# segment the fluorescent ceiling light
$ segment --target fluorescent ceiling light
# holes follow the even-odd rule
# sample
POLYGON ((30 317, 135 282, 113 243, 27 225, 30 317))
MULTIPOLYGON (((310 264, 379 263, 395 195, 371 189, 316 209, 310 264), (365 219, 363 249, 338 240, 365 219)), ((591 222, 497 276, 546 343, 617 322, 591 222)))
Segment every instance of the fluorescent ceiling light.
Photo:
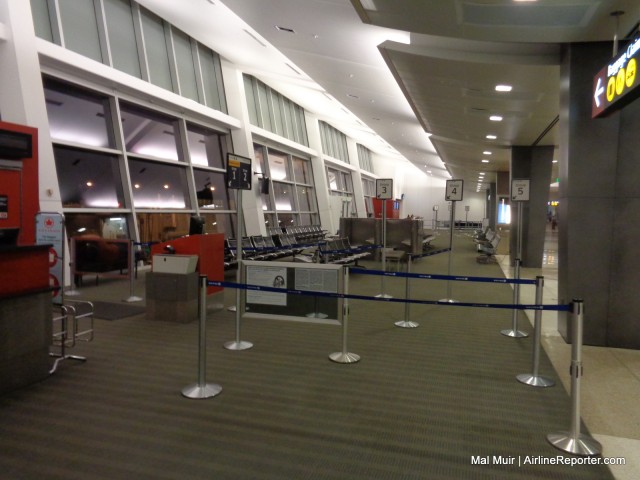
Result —
POLYGON ((486 135, 486 139, 493 140, 497 139, 497 137, 498 136, 494 135, 488 134, 490 135, 486 135))
POLYGON ((488 151, 483 151, 483 154, 486 155, 492 155, 492 152, 488 151))
POLYGON ((500 84, 495 86, 495 90, 499 92, 509 92, 512 90, 512 86, 510 85, 500 84))
POLYGON ((481 162, 484 163, 489 163, 489 160, 485 159, 482 159, 481 162))
POLYGON ((503 117, 498 115, 493 115, 488 118, 492 121, 494 121, 499 122, 503 120, 503 117))
POLYGON ((552 160, 552 163, 558 163, 558 160, 554 160, 556 159, 552 160))
POLYGON ((365 10, 374 11, 378 11, 378 10, 373 0, 360 0, 360 2, 362 6, 365 10))

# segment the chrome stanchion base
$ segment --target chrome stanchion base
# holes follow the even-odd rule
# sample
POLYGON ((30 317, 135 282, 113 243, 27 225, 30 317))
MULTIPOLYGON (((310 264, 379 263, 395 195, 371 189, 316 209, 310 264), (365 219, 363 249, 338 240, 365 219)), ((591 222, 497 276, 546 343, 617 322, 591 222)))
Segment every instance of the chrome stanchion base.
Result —
POLYGON ((529 336, 529 334, 525 332, 518 330, 509 329, 505 329, 500 332, 502 335, 510 337, 519 338, 524 338, 529 336))
POLYGON ((418 323, 411 321, 402 320, 394 323, 395 326, 403 328, 416 328, 420 325, 418 323))
POLYGON ((446 303, 458 303, 458 301, 454 299, 444 298, 446 299, 440 299, 439 302, 446 303))
POLYGON ((346 352, 348 353, 340 352, 336 352, 329 355, 329 359, 334 362, 338 363, 349 364, 358 362, 360 360, 360 356, 354 353, 346 352))
POLYGON ((309 318, 318 318, 323 319, 328 318, 328 315, 323 313, 316 312, 314 313, 310 313, 306 314, 306 317, 309 318))
POLYGON ((253 343, 246 341, 230 341, 225 343, 224 344, 224 348, 228 349, 229 350, 236 350, 236 351, 249 349, 253 347, 253 343))
POLYGON ((122 300, 125 302, 129 302, 128 303, 141 301, 144 299, 141 297, 135 296, 131 296, 126 299, 122 300))
POLYGON ((534 374, 520 374, 515 377, 520 382, 531 386, 538 387, 550 387, 555 385, 555 382, 551 379, 547 377, 532 375, 534 374))
POLYGON ((193 384, 186 387, 181 391, 182 395, 188 398, 195 399, 203 399, 212 397, 218 395, 222 390, 222 386, 215 384, 209 384, 201 385, 197 384, 193 384))
POLYGON ((375 298, 385 298, 389 299, 394 297, 390 295, 385 293, 381 293, 377 295, 376 294, 375 298))
POLYGON ((581 434, 577 437, 573 437, 568 431, 564 431, 547 435, 547 440, 555 447, 566 452, 577 455, 588 456, 595 456, 602 453, 602 445, 594 439, 585 435, 581 434))
POLYGON ((220 311, 224 309, 224 305, 219 303, 215 303, 217 304, 213 304, 207 305, 207 312, 216 312, 220 311))

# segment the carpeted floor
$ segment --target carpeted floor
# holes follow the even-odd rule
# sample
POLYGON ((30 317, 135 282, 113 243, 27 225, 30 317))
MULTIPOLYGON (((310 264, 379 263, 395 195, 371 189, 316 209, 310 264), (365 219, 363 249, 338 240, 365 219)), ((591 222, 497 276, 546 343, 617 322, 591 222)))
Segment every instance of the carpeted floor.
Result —
MULTIPOLYGON (((222 384, 222 394, 208 400, 190 400, 180 396, 181 389, 197 380, 198 323, 182 324, 154 321, 139 315, 114 322, 97 320, 95 342, 78 346, 75 353, 87 355, 87 363, 62 362, 58 372, 44 382, 0 397, 0 479, 156 479, 497 479, 612 479, 605 465, 530 465, 558 458, 573 459, 546 443, 546 434, 569 427, 570 398, 561 386, 541 390, 518 383, 514 376, 531 370, 531 338, 513 340, 498 333, 511 325, 511 311, 442 306, 411 306, 411 319, 421 323, 418 329, 400 329, 392 323, 404 317, 404 305, 385 302, 351 301, 349 350, 362 356, 360 363, 347 365, 332 363, 327 355, 342 348, 340 326, 268 320, 244 320, 241 338, 255 343, 252 349, 239 352, 225 350, 221 344, 235 338, 235 315, 223 309, 208 315, 207 381, 222 384)), ((512 288, 499 284, 454 284, 451 296, 461 301, 511 303, 512 288)), ((498 266, 477 264, 470 238, 457 236, 452 274, 502 277, 498 266)), ((447 293, 446 282, 418 279, 411 284, 412 298, 439 299, 447 293)), ((350 284, 352 293, 374 295, 380 292, 380 277, 353 274, 350 284)), ((414 271, 446 274, 447 254, 426 258, 414 264, 414 271)), ((403 278, 386 280, 387 292, 401 298, 405 287, 403 278)), ((540 372, 558 378, 544 354, 540 372)))

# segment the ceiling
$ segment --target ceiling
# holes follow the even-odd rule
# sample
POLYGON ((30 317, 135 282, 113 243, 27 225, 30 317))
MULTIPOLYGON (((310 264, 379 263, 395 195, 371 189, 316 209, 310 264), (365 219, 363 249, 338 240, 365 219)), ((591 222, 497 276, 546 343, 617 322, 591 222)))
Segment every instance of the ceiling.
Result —
POLYGON ((495 181, 496 171, 508 171, 511 145, 558 145, 558 125, 561 45, 566 42, 612 41, 616 31, 620 39, 636 29, 640 17, 639 0, 542 0, 534 1, 494 0, 223 0, 184 0, 177 2, 138 0, 146 6, 274 88, 372 150, 402 162, 411 162, 428 175, 465 179, 465 189, 483 189, 487 182, 495 181), (511 92, 496 92, 495 85, 511 84, 511 92), (490 116, 502 117, 500 121, 490 120, 490 116), (485 172, 484 180, 479 180, 480 172, 485 172))

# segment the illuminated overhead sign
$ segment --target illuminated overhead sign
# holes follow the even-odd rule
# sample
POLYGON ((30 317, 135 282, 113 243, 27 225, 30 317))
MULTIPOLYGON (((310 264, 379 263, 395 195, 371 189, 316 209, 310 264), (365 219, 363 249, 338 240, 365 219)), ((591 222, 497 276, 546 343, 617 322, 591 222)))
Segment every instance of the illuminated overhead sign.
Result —
POLYGON ((640 62, 640 36, 633 41, 617 56, 594 77, 592 96, 592 118, 603 116, 623 107, 640 96, 640 81, 637 74, 638 62, 640 62))

